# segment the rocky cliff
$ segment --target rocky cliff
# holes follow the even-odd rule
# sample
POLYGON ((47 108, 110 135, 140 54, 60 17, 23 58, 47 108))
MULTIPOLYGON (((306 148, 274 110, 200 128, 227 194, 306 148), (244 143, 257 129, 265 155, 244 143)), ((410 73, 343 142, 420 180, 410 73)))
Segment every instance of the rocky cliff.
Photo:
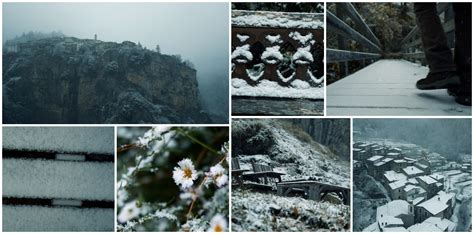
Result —
POLYGON ((13 44, 5 44, 3 54, 3 123, 40 123, 114 123, 118 124, 133 123, 206 123, 211 120, 203 113, 199 101, 199 96, 195 70, 181 61, 178 57, 161 54, 144 48, 131 42, 118 43, 79 39, 71 37, 54 37, 13 44))

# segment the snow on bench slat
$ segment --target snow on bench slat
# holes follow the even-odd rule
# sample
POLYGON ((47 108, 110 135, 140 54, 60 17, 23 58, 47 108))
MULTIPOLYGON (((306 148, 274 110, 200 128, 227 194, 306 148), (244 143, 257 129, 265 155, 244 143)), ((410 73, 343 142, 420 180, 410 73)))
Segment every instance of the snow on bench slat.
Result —
POLYGON ((284 28, 314 29, 320 29, 324 28, 324 14, 322 13, 277 12, 269 11, 254 11, 236 10, 232 10, 232 26, 245 27, 261 27, 284 28))
POLYGON ((114 209, 89 209, 67 208, 52 208, 37 206, 19 206, 3 205, 3 231, 114 231, 114 209))
POLYGON ((114 129, 109 127, 3 127, 3 148, 8 149, 32 150, 39 151, 70 152, 98 153, 110 155, 106 157, 112 157, 114 153, 114 129))
POLYGON ((425 77, 428 72, 428 68, 403 60, 380 60, 339 81, 327 86, 327 111, 328 115, 353 115, 357 116, 370 115, 394 115, 398 116, 415 115, 471 115, 470 107, 466 107, 455 103, 454 98, 448 95, 446 90, 439 90, 425 91, 416 89, 415 85, 417 80, 425 77))
POLYGON ((78 162, 42 160, 7 159, 3 159, 3 196, 18 197, 36 197, 59 198, 84 199, 93 200, 113 200, 114 196, 114 163, 78 162))

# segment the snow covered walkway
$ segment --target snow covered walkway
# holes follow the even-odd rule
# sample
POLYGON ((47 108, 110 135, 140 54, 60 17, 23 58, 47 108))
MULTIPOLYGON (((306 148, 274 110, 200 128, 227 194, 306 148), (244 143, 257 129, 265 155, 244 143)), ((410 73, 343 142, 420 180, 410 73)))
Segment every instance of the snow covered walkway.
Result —
POLYGON ((416 89, 415 84, 417 80, 425 77, 428 72, 428 68, 403 60, 380 60, 335 83, 327 86, 327 115, 354 115, 358 116, 377 115, 395 115, 399 116, 416 115, 471 115, 471 108, 455 103, 454 98, 448 95, 446 90, 423 91, 416 89))

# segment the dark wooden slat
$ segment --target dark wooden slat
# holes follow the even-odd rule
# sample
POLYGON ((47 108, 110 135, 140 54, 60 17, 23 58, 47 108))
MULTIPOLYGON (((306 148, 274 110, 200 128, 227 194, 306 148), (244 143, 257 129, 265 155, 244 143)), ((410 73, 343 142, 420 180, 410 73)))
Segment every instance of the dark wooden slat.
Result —
POLYGON ((33 159, 37 159, 56 160, 56 154, 63 154, 82 155, 85 157, 85 161, 92 162, 114 162, 114 156, 107 154, 97 154, 70 152, 65 153, 55 152, 34 151, 28 150, 6 149, 2 149, 3 157, 4 158, 33 159))
POLYGON ((59 207, 65 207, 88 208, 109 208, 114 209, 114 201, 110 201, 88 200, 81 200, 61 199, 39 198, 30 198, 8 197, 3 197, 3 205, 23 205, 36 206, 59 207), (81 206, 54 205, 53 200, 68 200, 82 202, 81 206))

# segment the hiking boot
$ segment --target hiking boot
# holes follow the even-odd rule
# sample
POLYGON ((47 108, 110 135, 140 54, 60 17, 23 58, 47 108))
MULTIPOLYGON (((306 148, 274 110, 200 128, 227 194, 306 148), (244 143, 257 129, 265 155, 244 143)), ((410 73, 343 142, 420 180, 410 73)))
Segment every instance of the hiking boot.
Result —
POLYGON ((455 97, 455 101, 459 104, 467 106, 471 106, 472 105, 471 102, 472 96, 470 88, 469 88, 462 86, 459 86, 455 87, 451 87, 447 89, 448 94, 454 97, 455 97))
POLYGON ((416 84, 416 87, 421 90, 425 90, 442 89, 450 88, 458 86, 461 84, 460 79, 456 72, 449 71, 447 72, 428 73, 427 77, 423 79, 418 80, 416 84))

